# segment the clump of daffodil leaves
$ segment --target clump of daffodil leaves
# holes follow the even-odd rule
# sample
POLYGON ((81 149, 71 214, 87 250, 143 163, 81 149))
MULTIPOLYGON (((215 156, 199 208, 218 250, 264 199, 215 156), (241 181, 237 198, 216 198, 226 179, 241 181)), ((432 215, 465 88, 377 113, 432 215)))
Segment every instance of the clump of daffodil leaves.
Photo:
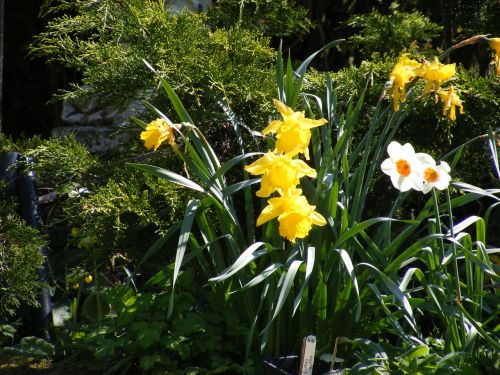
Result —
MULTIPOLYGON (((317 175, 316 171, 298 158, 299 154, 303 155, 305 159, 309 161, 309 145, 311 137, 311 129, 325 124, 327 120, 323 119, 315 120, 306 118, 303 112, 296 112, 278 100, 273 101, 284 120, 274 120, 262 131, 262 135, 276 134, 276 140, 275 149, 266 153, 253 163, 244 167, 247 172, 254 175, 262 175, 261 186, 256 195, 260 197, 270 197, 273 193, 277 192, 279 196, 272 197, 257 219, 257 227, 275 218, 279 221, 279 234, 293 243, 298 239, 307 237, 313 225, 322 226, 326 224, 325 218, 315 210, 315 206, 309 204, 301 189, 297 188, 300 178, 307 176, 313 178, 317 175)), ((164 142, 168 142, 175 150, 175 130, 179 127, 162 119, 156 119, 147 125, 139 137, 144 141, 146 149, 155 150, 164 142)))
MULTIPOLYGON (((417 61, 404 54, 399 59, 390 75, 393 102, 379 112, 383 97, 379 101, 375 118, 359 149, 350 149, 350 132, 357 122, 356 110, 348 110, 345 122, 336 123, 332 107, 334 92, 328 73, 325 105, 318 99, 320 119, 307 118, 304 111, 297 111, 301 80, 294 87, 284 78, 281 54, 277 54, 278 98, 273 101, 278 119, 274 119, 259 133, 248 128, 253 136, 273 137, 266 140, 274 146, 266 152, 247 152, 240 143, 241 154, 221 165, 200 130, 196 127, 169 85, 161 80, 182 124, 174 124, 164 116, 148 124, 136 121, 144 130, 140 135, 147 149, 156 150, 163 144, 169 144, 195 175, 196 181, 157 167, 137 164, 136 168, 205 194, 207 199, 203 201, 194 199, 187 204, 185 218, 181 223, 172 286, 184 261, 192 224, 197 218, 206 245, 199 246, 194 237, 192 256, 223 239, 228 239, 229 265, 216 269, 219 275, 208 280, 214 284, 234 277, 241 286, 242 314, 247 314, 255 323, 263 303, 256 305, 246 289, 266 280, 260 301, 271 300, 268 320, 263 329, 261 348, 288 345, 292 335, 286 336, 271 325, 285 306, 300 315, 301 322, 307 322, 320 310, 300 310, 300 303, 314 302, 325 296, 335 296, 324 303, 332 309, 313 325, 325 348, 332 339, 323 327, 334 325, 340 331, 353 314, 352 301, 357 300, 355 314, 346 332, 356 332, 354 328, 361 316, 361 304, 369 298, 359 292, 358 278, 354 270, 358 269, 362 278, 374 270, 391 293, 397 293, 409 322, 418 330, 410 304, 396 283, 399 279, 397 272, 415 251, 425 248, 424 266, 430 271, 428 282, 437 285, 444 300, 438 301, 432 292, 433 301, 450 307, 449 290, 461 302, 463 285, 459 277, 458 250, 455 229, 480 218, 466 219, 455 226, 451 209, 458 203, 451 199, 449 188, 450 184, 478 197, 490 192, 451 180, 451 166, 445 161, 454 151, 438 160, 428 154, 416 152, 410 143, 402 144, 391 140, 400 122, 392 120, 404 115, 403 110, 393 116, 392 107, 398 112, 411 82, 420 78, 425 81, 424 93, 442 101, 444 113, 452 120, 456 120, 456 110, 463 112, 463 105, 454 87, 447 84, 456 74, 456 64, 442 64, 443 54, 431 61, 417 61), (380 170, 389 176, 393 186, 401 192, 415 190, 432 196, 414 221, 400 221, 407 229, 397 233, 390 229, 394 213, 405 199, 406 194, 401 194, 393 205, 389 216, 363 219, 365 203, 375 175, 380 170), (223 176, 229 169, 255 155, 256 160, 245 163, 245 181, 227 185, 223 176), (258 258, 277 249, 286 251, 273 253, 273 264, 256 263, 261 272, 243 273, 243 268, 258 258), (244 189, 245 226, 236 213, 231 194, 244 189), (431 234, 405 249, 407 239, 428 222, 431 234), (441 224, 440 190, 445 192, 449 225, 441 224), (260 213, 254 216, 252 184, 259 184, 254 195, 265 200, 260 213), (216 228, 205 215, 205 207, 213 207, 218 219, 216 228), (334 263, 349 272, 328 279, 334 263), (268 242, 258 241, 255 232, 255 226, 265 225, 262 235, 268 242), (386 223, 379 229, 373 228, 373 241, 364 229, 378 223, 386 223), (451 282, 449 288, 441 282, 441 266, 451 282), (294 301, 287 299, 293 285, 300 288, 294 301), (358 251, 365 261, 354 265, 352 259, 358 251), (369 245, 369 250, 355 237, 359 232, 369 245), (375 132, 386 116, 387 121, 380 134, 375 132), (325 263, 315 262, 319 253, 326 258, 325 263), (175 136, 187 146, 177 148, 175 136), (445 260, 452 266, 453 275, 447 271, 445 260), (274 270, 282 273, 273 281, 274 270), (276 289, 268 295, 269 284, 276 289), (388 158, 384 159, 382 150, 387 150, 388 158), (346 286, 351 280, 353 293, 346 286), (315 179, 316 187, 307 179, 315 179), (444 241, 449 238, 453 239, 449 245, 444 241), (301 280, 302 265, 306 266, 301 280), (249 179, 248 174, 259 177, 249 179)), ((460 328, 469 329, 465 324, 468 312, 463 308, 463 314, 441 315, 444 325, 458 327, 446 335, 446 342, 457 348, 463 347, 460 328)), ((310 330, 310 325, 301 323, 297 331, 301 334, 310 330)), ((413 268, 408 272, 417 272, 426 280, 424 270, 413 268)), ((497 347, 487 333, 481 332, 483 338, 497 347)), ((287 63, 287 76, 292 77, 291 63, 287 63)), ((304 93, 304 104, 313 112, 304 93)), ((491 268, 486 255, 484 268, 491 268)), ((355 108, 361 109, 362 96, 355 108)), ((173 307, 172 298, 169 304, 169 315, 173 307)), ((487 42, 494 48, 494 39, 487 42)), ((476 256, 468 250, 467 256, 476 256)), ((450 164, 455 169, 455 159, 450 164)), ((482 39, 478 36, 471 43, 482 39)))

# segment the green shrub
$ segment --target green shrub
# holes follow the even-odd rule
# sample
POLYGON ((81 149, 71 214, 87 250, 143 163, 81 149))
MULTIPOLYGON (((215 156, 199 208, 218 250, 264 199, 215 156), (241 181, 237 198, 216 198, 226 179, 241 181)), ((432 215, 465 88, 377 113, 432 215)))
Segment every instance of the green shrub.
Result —
POLYGON ((0 319, 12 318, 21 304, 37 305, 37 295, 42 285, 39 281, 39 270, 44 260, 38 249, 46 243, 38 231, 26 225, 15 213, 15 206, 11 201, 1 200, 0 205, 0 319))
POLYGON ((387 15, 375 11, 367 14, 355 15, 347 21, 347 25, 360 30, 359 33, 349 38, 349 42, 355 49, 361 53, 363 59, 369 59, 372 53, 377 52, 381 54, 387 53, 394 57, 399 54, 404 50, 413 50, 420 47, 429 51, 431 46, 430 42, 440 34, 442 27, 430 21, 428 17, 417 11, 412 13, 401 13, 397 12, 387 15))
MULTIPOLYGON (((132 97, 142 97, 162 107, 166 101, 159 91, 150 88, 158 86, 154 76, 144 63, 144 59, 157 69, 174 87, 203 129, 214 129, 213 133, 223 142, 227 135, 220 131, 223 112, 218 102, 222 100, 239 109, 247 123, 253 123, 270 113, 269 99, 274 93, 273 63, 274 53, 269 46, 269 39, 251 30, 235 28, 210 30, 205 15, 185 11, 175 15, 163 9, 163 2, 146 0, 102 1, 84 0, 70 4, 62 1, 48 0, 46 4, 47 14, 52 17, 46 31, 37 36, 31 48, 31 54, 79 71, 83 78, 70 89, 57 95, 58 99, 69 98, 84 100, 95 94, 101 101, 123 102, 132 97)), ((168 115, 172 112, 167 108, 163 108, 168 115)))
POLYGON ((153 178, 144 179, 141 173, 127 168, 123 165, 116 165, 114 176, 110 176, 108 180, 88 187, 90 193, 71 199, 64 208, 68 226, 73 229, 73 236, 78 248, 89 250, 91 254, 97 251, 99 262, 108 260, 118 253, 125 257, 130 261, 137 260, 155 240, 159 235, 164 234, 177 217, 182 216, 182 209, 177 210, 186 203, 188 196, 179 188, 170 183, 166 183, 153 178))
POLYGON ((35 162, 28 167, 37 173, 37 182, 39 186, 52 187, 56 186, 60 188, 75 181, 80 180, 88 173, 91 168, 96 166, 96 161, 83 145, 76 140, 74 136, 59 138, 42 139, 41 137, 37 136, 30 138, 21 138, 14 141, 0 133, 0 153, 12 151, 17 151, 23 156, 31 156, 35 162))
POLYGON ((287 1, 249 0, 245 1, 237 0, 220 0, 207 10, 209 21, 212 26, 226 28, 230 28, 236 25, 243 28, 256 31, 265 35, 275 37, 282 37, 291 36, 298 37, 307 33, 312 27, 311 21, 307 17, 307 10, 301 6, 297 5, 295 0, 287 1))
MULTIPOLYGON (((183 207, 190 195, 183 189, 172 184, 152 177, 145 179, 141 173, 125 166, 126 162, 132 160, 150 159, 161 165, 166 165, 178 171, 182 165, 170 153, 158 152, 153 155, 141 155, 143 145, 132 145, 128 153, 92 155, 73 137, 42 139, 38 137, 13 141, 3 136, 0 140, 0 149, 4 151, 17 150, 23 155, 31 155, 35 162, 30 166, 36 172, 44 224, 44 229, 51 249, 49 256, 55 281, 64 283, 69 280, 72 285, 92 271, 97 263, 98 271, 113 272, 110 262, 117 254, 127 264, 136 262, 153 242, 168 229, 183 213, 177 207, 183 207)), ((162 259, 167 259, 173 255, 162 251, 162 259)), ((155 270, 157 264, 153 263, 144 270, 155 270)))

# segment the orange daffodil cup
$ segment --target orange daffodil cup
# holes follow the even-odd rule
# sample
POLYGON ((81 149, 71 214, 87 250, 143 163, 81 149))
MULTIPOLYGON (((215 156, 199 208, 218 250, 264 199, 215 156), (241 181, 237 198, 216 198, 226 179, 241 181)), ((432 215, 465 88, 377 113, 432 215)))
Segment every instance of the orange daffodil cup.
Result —
POLYGON ((273 120, 262 132, 263 136, 271 133, 276 134, 275 149, 267 153, 252 164, 246 166, 244 170, 254 175, 262 175, 260 190, 255 194, 260 197, 268 197, 276 191, 280 196, 270 198, 267 205, 263 210, 257 220, 257 227, 277 217, 279 224, 279 234, 293 243, 308 236, 313 224, 321 226, 326 224, 325 218, 315 210, 315 206, 309 205, 306 198, 297 187, 300 178, 307 176, 312 178, 316 178, 316 171, 301 160, 295 157, 299 154, 303 154, 305 159, 309 161, 309 145, 311 137, 311 129, 325 124, 327 120, 323 119, 315 120, 306 118, 303 112, 296 112, 278 100, 273 100, 274 104, 282 116, 283 120, 273 120))
POLYGON ((387 151, 390 157, 383 161, 381 165, 382 172, 390 176, 394 187, 403 192, 413 189, 424 193, 425 194, 429 192, 434 188, 439 190, 443 190, 447 188, 451 179, 449 174, 450 168, 446 162, 442 161, 437 166, 435 161, 430 155, 423 153, 415 153, 413 146, 409 143, 402 145, 394 141, 388 145, 387 151))
POLYGON ((421 165, 420 165, 412 145, 408 143, 402 146, 397 142, 391 142, 388 146, 387 151, 390 157, 382 162, 381 167, 383 172, 391 177, 391 181, 394 187, 403 192, 410 190, 410 189, 421 190, 422 183, 421 178, 421 165))

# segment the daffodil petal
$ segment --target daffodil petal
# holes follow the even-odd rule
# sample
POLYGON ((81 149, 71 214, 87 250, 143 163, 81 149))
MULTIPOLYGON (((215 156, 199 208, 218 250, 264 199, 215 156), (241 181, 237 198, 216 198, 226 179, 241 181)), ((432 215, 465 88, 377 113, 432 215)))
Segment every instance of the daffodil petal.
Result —
POLYGON ((281 212, 279 211, 278 207, 275 207, 271 204, 270 204, 264 208, 261 213, 257 219, 256 226, 259 226, 279 216, 281 212))
POLYGON ((273 102, 275 106, 278 110, 283 116, 292 116, 294 112, 293 111, 290 107, 286 106, 285 104, 280 101, 276 99, 273 99, 273 102))
POLYGON ((277 120, 272 120, 264 130, 261 131, 262 135, 266 135, 270 133, 277 133, 282 125, 283 125, 283 121, 277 120))

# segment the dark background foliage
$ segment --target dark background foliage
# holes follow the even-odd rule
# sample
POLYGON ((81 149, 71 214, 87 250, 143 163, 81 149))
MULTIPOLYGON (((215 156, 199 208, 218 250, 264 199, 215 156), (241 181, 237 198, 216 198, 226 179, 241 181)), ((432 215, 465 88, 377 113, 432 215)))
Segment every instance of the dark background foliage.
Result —
MULTIPOLYGON (((347 21, 355 14, 366 14, 375 10, 383 14, 419 11, 433 22, 443 26, 441 34, 436 40, 438 48, 445 49, 455 41, 480 33, 500 34, 500 25, 495 17, 500 11, 500 4, 494 0, 479 0, 475 1, 461 0, 409 0, 405 1, 369 0, 297 0, 297 4, 305 8, 309 21, 298 21, 303 11, 297 10, 289 16, 295 21, 295 29, 284 24, 279 27, 268 28, 263 25, 247 22, 247 26, 259 29, 271 37, 273 46, 277 47, 282 37, 285 51, 289 49, 294 58, 302 60, 331 40, 350 37, 360 30, 349 26, 347 21)), ((62 67, 56 64, 46 64, 43 60, 27 58, 27 47, 33 41, 33 37, 43 31, 49 19, 37 17, 44 0, 18 0, 5 2, 4 17, 4 60, 2 118, 2 132, 17 137, 21 134, 47 136, 52 128, 61 124, 60 115, 60 102, 46 104, 58 89, 66 89, 80 78, 75 70, 62 67)), ((313 63, 317 68, 323 70, 335 70, 348 64, 359 64, 363 56, 361 51, 352 45, 345 45, 335 50, 327 51, 313 63)), ((480 61, 483 71, 488 62, 488 51, 478 46, 472 46, 457 52, 453 60, 469 66, 480 61)), ((224 26, 233 23, 237 20, 239 10, 234 7, 240 1, 230 0, 221 0, 213 2, 225 6, 224 13, 214 11, 214 23, 224 26)), ((275 10, 280 5, 271 5, 254 10, 259 1, 248 1, 244 16, 251 16, 250 20, 275 10)))

